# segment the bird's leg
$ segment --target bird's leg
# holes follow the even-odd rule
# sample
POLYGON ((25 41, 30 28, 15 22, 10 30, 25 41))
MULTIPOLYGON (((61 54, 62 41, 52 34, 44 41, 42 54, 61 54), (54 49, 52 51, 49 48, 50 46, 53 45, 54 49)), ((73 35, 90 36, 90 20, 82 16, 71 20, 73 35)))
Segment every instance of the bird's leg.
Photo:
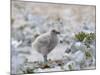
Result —
POLYGON ((44 55, 44 61, 43 68, 50 68, 50 66, 48 64, 47 59, 47 55, 44 55))
POLYGON ((46 64, 47 60, 47 55, 44 55, 44 61, 46 64))

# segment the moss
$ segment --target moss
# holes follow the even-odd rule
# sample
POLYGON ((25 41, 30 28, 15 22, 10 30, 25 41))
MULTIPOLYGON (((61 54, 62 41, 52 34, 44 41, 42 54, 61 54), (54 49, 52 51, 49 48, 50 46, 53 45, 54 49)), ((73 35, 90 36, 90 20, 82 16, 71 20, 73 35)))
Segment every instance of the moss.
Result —
POLYGON ((86 43, 85 44, 87 48, 90 48, 90 44, 86 43))
POLYGON ((85 42, 90 43, 94 40, 95 40, 95 33, 91 33, 79 32, 79 33, 75 35, 75 38, 79 41, 81 42, 85 40, 85 42))
POLYGON ((93 33, 92 33, 88 34, 88 36, 86 38, 85 42, 90 43, 94 40, 95 40, 95 34, 93 33))
POLYGON ((88 51, 85 52, 86 59, 88 59, 92 57, 91 53, 88 51))
POLYGON ((72 66, 70 65, 68 65, 69 69, 72 70, 72 66))
POLYGON ((79 33, 75 35, 75 37, 77 40, 82 42, 85 38, 86 36, 87 38, 87 34, 83 32, 79 32, 79 33))

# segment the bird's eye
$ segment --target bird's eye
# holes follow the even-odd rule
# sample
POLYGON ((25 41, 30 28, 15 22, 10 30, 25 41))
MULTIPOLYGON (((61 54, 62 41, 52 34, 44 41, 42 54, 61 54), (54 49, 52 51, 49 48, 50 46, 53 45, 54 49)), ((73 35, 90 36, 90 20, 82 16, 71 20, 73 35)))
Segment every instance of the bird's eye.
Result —
POLYGON ((56 33, 56 30, 52 30, 52 32, 56 33))

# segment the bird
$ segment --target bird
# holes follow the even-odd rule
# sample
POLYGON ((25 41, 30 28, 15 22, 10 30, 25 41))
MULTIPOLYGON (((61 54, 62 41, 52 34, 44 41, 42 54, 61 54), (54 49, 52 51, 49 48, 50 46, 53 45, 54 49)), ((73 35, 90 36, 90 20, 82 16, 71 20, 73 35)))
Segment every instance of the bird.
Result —
POLYGON ((44 33, 37 37, 33 43, 32 42, 32 47, 38 52, 43 55, 44 59, 44 62, 47 62, 47 56, 57 45, 59 40, 57 35, 61 33, 60 32, 54 29, 49 30, 48 32, 44 33))

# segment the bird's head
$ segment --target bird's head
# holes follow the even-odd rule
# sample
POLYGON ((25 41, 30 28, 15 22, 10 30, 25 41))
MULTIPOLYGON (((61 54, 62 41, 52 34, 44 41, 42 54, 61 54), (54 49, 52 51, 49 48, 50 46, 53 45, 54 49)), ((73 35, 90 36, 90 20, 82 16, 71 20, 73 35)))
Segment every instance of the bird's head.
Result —
POLYGON ((51 32, 53 34, 60 34, 60 32, 54 29, 52 29, 51 32))

